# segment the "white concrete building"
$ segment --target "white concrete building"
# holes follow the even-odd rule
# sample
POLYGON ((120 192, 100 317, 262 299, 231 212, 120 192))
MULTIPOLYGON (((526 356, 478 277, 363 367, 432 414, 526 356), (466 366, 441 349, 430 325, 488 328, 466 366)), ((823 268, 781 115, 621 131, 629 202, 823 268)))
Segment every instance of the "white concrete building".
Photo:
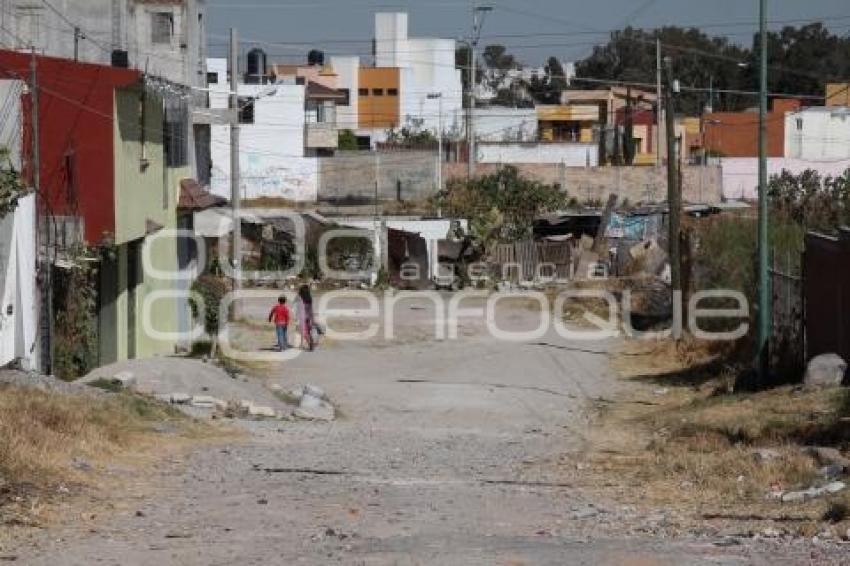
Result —
POLYGON ((785 158, 815 161, 830 161, 850 159, 850 107, 812 107, 785 114, 785 158))
POLYGON ((594 167, 598 166, 599 149, 598 144, 592 143, 570 142, 546 142, 544 143, 480 143, 476 146, 477 152, 478 163, 520 164, 554 164, 569 167, 594 167))
POLYGON ((409 38, 408 33, 408 13, 376 13, 375 18, 375 67, 396 67, 401 69, 400 92, 400 125, 404 125, 411 120, 422 120, 422 128, 435 132, 439 130, 441 113, 444 134, 459 130, 463 122, 457 123, 456 119, 462 106, 463 98, 461 71, 455 67, 455 54, 456 42, 452 39, 422 38, 409 38))
POLYGON ((348 92, 348 105, 337 105, 337 125, 340 130, 347 129, 354 131, 358 129, 359 99, 358 95, 360 60, 359 56, 332 56, 330 60, 330 65, 337 74, 337 87, 348 92))
MULTIPOLYGON (((36 263, 38 255, 36 247, 36 198, 33 193, 19 200, 13 213, 0 218, 0 366, 17 359, 25 369, 39 369, 38 339, 39 301, 36 263)), ((21 96, 24 86, 22 81, 0 81, 0 101, 6 110, 0 118, 0 146, 8 150, 11 164, 17 171, 21 170, 22 129, 21 96)))
MULTIPOLYGON (((249 199, 264 197, 277 198, 300 202, 307 201, 314 202, 317 198, 318 158, 305 156, 305 85, 289 84, 239 84, 241 177, 242 198, 249 199)), ((231 194, 230 183, 230 125, 213 125, 211 135, 212 172, 211 177, 211 190, 215 194, 229 199, 231 194)), ((223 109, 228 107, 227 59, 208 59, 211 85, 210 104, 212 109, 223 109)))
MULTIPOLYGON (((538 116, 535 108, 488 107, 490 108, 476 108, 474 112, 474 127, 477 140, 481 142, 533 142, 538 140, 538 116)), ((465 118, 465 111, 461 109, 457 112, 456 119, 462 125, 465 118)))

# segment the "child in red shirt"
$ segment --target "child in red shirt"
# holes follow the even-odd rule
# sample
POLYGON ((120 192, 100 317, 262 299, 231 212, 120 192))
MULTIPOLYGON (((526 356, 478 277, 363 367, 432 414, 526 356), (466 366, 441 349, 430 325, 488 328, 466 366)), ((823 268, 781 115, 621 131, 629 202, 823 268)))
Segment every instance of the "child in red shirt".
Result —
POLYGON ((276 329, 276 333, 279 351, 283 351, 287 349, 288 345, 287 332, 290 319, 290 313, 289 309, 286 305, 287 299, 282 295, 278 300, 278 304, 273 307, 268 317, 268 322, 274 322, 276 329))

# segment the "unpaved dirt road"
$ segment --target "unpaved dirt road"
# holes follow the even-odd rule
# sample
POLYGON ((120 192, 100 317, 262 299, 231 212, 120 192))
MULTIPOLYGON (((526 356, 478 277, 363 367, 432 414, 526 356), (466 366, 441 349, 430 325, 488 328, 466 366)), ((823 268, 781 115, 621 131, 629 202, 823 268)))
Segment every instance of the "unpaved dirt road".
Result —
MULTIPOLYGON (((310 382, 325 389, 341 411, 341 418, 330 424, 299 422, 250 422, 250 440, 222 447, 204 448, 137 481, 144 489, 115 494, 116 511, 101 521, 74 524, 37 537, 16 551, 20 563, 39 565, 76 564, 156 565, 303 564, 431 564, 438 565, 811 563, 811 548, 754 543, 718 544, 716 538, 669 539, 641 534, 643 526, 665 520, 609 501, 592 499, 579 487, 576 466, 591 419, 591 401, 624 393, 607 367, 608 342, 568 342, 552 332, 532 343, 509 343, 489 337, 480 319, 463 319, 459 339, 438 341, 432 337, 433 311, 428 301, 412 301, 399 306, 395 341, 329 342, 315 352, 274 367, 266 378, 287 387, 310 382)), ((527 308, 504 306, 498 311, 504 328, 534 327, 536 314, 527 308)), ((240 336, 243 344, 259 338, 271 346, 273 335, 248 329, 240 336)), ((266 311, 259 303, 248 314, 260 320, 266 311)))

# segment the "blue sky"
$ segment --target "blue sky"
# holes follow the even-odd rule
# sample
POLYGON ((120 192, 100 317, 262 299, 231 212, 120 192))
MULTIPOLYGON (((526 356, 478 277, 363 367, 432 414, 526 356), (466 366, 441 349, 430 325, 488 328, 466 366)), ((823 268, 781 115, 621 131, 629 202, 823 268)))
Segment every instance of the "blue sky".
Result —
MULTIPOLYGON (((735 41, 750 45, 758 14, 758 0, 492 0, 494 10, 485 23, 482 44, 503 43, 525 64, 538 64, 551 54, 570 61, 585 56, 594 44, 604 42, 606 31, 628 25, 650 28, 667 24, 703 27, 712 34, 728 36, 735 41)), ((213 53, 223 54, 228 27, 236 26, 245 39, 271 43, 264 46, 272 61, 295 62, 303 60, 309 47, 318 47, 329 53, 358 53, 366 57, 370 51, 374 11, 407 11, 410 15, 410 35, 415 36, 460 37, 470 34, 470 0, 397 0, 393 2, 378 0, 209 0, 210 42, 213 53)), ((808 21, 824 21, 836 34, 850 34, 850 2, 846 0, 768 0, 771 27, 801 24, 808 21)))

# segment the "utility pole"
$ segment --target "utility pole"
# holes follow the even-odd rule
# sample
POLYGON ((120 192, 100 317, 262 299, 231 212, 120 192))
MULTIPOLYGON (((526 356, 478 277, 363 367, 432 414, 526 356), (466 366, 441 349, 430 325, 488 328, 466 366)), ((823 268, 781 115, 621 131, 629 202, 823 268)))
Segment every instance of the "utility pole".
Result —
MULTIPOLYGON (((233 290, 236 294, 241 290, 242 280, 241 222, 240 149, 239 100, 238 96, 239 74, 239 51, 238 32, 234 27, 230 29, 230 106, 233 112, 231 118, 230 131, 231 135, 230 146, 231 201, 233 226, 231 258, 233 270, 233 290)), ((234 318, 238 310, 238 300, 233 302, 234 308, 234 318)))
POLYGON ((379 205, 380 173, 380 155, 376 147, 375 154, 375 169, 374 198, 373 202, 374 206, 374 223, 377 231, 377 225, 380 217, 379 210, 379 205))
MULTIPOLYGON (((53 267, 50 218, 47 216, 49 209, 41 192, 40 171, 40 103, 37 67, 36 49, 32 46, 30 66, 31 126, 32 160, 31 158, 32 183, 36 198, 42 201, 44 214, 38 223, 41 228, 39 235, 44 239, 44 255, 43 259, 44 279, 44 287, 42 291, 42 299, 44 303, 42 311, 45 315, 44 326, 44 350, 41 357, 42 370, 44 374, 52 374, 54 365, 53 330, 54 315, 53 311, 52 272, 53 267)), ((35 212, 38 216, 38 206, 35 212)))
POLYGON ((490 6, 478 6, 476 0, 472 0, 472 35, 470 39, 470 90, 468 144, 469 149, 468 170, 468 177, 471 178, 475 173, 476 151, 475 124, 475 115, 476 99, 475 95, 476 81, 476 54, 478 42, 479 42, 484 18, 493 8, 490 6))
POLYGON ((437 93, 431 93, 427 95, 427 99, 438 99, 439 103, 438 132, 438 144, 437 175, 437 187, 438 191, 442 191, 442 173, 443 151, 443 95, 442 91, 437 93))
MULTIPOLYGON (((676 146, 675 127, 675 102, 674 98, 676 91, 672 75, 671 62, 668 57, 665 62, 667 84, 666 93, 666 125, 668 193, 667 197, 669 213, 669 252, 671 271, 671 289, 674 316, 678 308, 677 302, 682 300, 680 232, 681 195, 679 183, 679 158, 676 146)), ((678 340, 682 336, 673 336, 678 340)))
POLYGON ((758 267, 759 290, 758 297, 758 319, 757 360, 759 379, 762 384, 767 380, 771 326, 771 296, 769 270, 768 233, 767 170, 767 108, 768 104, 767 91, 768 85, 766 20, 767 0, 759 0, 760 58, 759 150, 759 170, 758 253, 759 258, 758 267))
POLYGON ((656 40, 656 62, 657 66, 656 73, 656 85, 657 89, 656 93, 657 97, 656 106, 656 164, 659 168, 662 164, 661 149, 661 133, 664 113, 662 101, 662 86, 661 45, 660 36, 656 40))

